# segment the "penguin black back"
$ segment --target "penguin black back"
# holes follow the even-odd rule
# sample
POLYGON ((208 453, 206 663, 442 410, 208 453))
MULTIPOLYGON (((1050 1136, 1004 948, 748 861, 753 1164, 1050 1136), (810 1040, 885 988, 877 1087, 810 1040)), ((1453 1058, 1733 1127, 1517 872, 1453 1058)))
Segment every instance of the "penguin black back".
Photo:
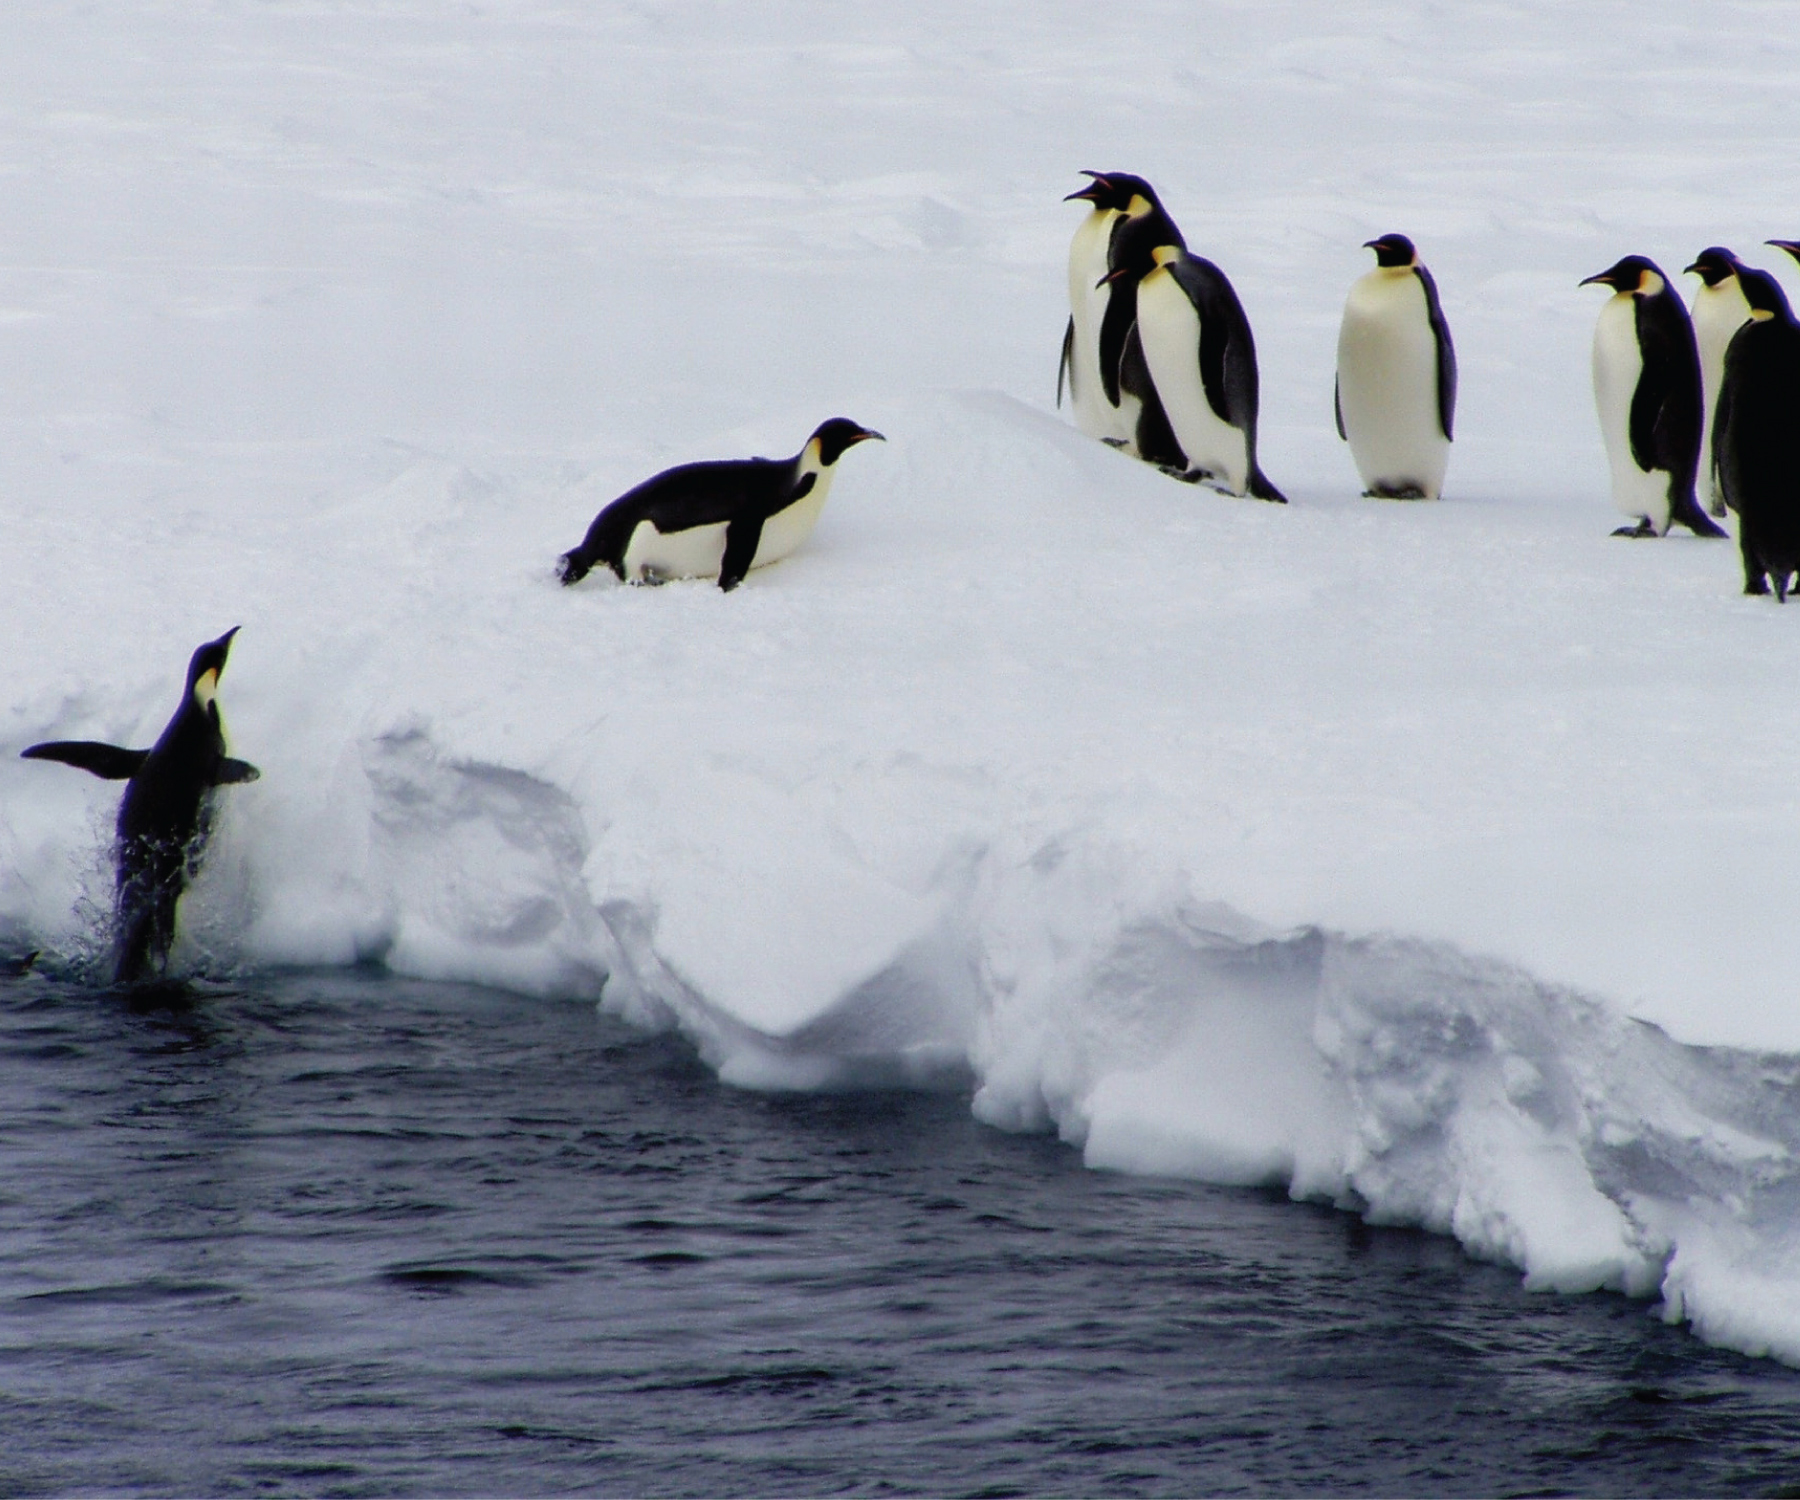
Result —
POLYGON ((1714 426, 1714 456, 1724 497, 1740 514, 1739 536, 1747 594, 1767 594, 1772 583, 1778 599, 1785 600, 1791 576, 1800 568, 1800 417, 1800 331, 1782 289, 1771 274, 1743 266, 1737 275, 1752 316, 1728 345, 1714 426))
POLYGON ((129 983, 141 978, 148 967, 162 965, 174 938, 177 903, 204 852, 211 825, 211 791, 217 786, 256 780, 260 773, 250 763, 229 758, 217 700, 218 686, 237 627, 196 649, 190 661, 182 701, 151 750, 133 750, 92 741, 46 742, 25 749, 22 758, 60 761, 104 778, 128 781, 115 825, 115 983, 129 983))

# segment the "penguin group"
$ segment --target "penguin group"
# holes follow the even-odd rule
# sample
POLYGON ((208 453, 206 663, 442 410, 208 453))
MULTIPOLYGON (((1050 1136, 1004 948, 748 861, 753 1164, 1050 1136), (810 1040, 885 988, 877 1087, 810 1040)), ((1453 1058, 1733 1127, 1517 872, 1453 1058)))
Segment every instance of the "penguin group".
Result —
MULTIPOLYGON (((1260 376, 1250 320, 1226 273, 1213 261, 1193 254, 1150 183, 1133 173, 1084 171, 1090 182, 1064 201, 1086 201, 1090 210, 1075 231, 1069 254, 1070 312, 1056 385, 1059 406, 1066 385, 1079 428, 1187 482, 1205 483, 1228 494, 1285 503, 1285 497, 1261 469, 1256 448, 1260 376)), ((1367 495, 1386 498, 1437 498, 1441 492, 1454 424, 1456 369, 1454 346, 1433 279, 1406 235, 1388 234, 1364 244, 1376 253, 1376 266, 1351 288, 1340 331, 1335 405, 1338 434, 1348 442, 1367 495)))
MULTIPOLYGON (((1747 593, 1786 596, 1800 564, 1800 328, 1777 281, 1713 245, 1685 269, 1702 280, 1691 313, 1658 265, 1635 253, 1581 282, 1612 289, 1595 328, 1591 374, 1614 503, 1628 520, 1614 535, 1659 538, 1678 525, 1703 538, 1727 537, 1718 520, 1735 511, 1747 593)), ((1069 312, 1057 375, 1057 405, 1067 395, 1080 430, 1187 482, 1206 483, 1230 495, 1284 501, 1259 464, 1256 433, 1260 383, 1254 340, 1243 304, 1220 265, 1194 254, 1150 182, 1132 173, 1084 171, 1087 184, 1066 196, 1089 206, 1071 241, 1068 260, 1069 312)), ((1351 285, 1337 345, 1334 417, 1369 498, 1437 500, 1442 494, 1455 420, 1458 362, 1436 283, 1409 237, 1393 232, 1365 242, 1377 264, 1351 285)), ((1767 241, 1800 261, 1800 239, 1767 241)))
MULTIPOLYGON (((1685 269, 1701 279, 1691 314, 1655 262, 1633 254, 1581 282, 1610 288, 1593 336, 1593 386, 1615 503, 1629 521, 1615 535, 1660 537, 1677 524, 1704 538, 1728 535, 1716 522, 1736 512, 1746 594, 1788 595, 1800 565, 1800 328, 1776 279, 1713 245, 1685 269)), ((1223 268, 1192 250, 1150 183, 1134 173, 1086 171, 1087 184, 1067 196, 1088 206, 1068 251, 1069 302, 1055 393, 1083 432, 1177 478, 1234 496, 1286 503, 1260 464, 1257 435, 1261 376, 1249 316, 1223 268)), ((713 578, 724 592, 802 546, 814 528, 844 453, 883 434, 841 417, 821 422, 792 457, 681 464, 650 477, 605 506, 556 567, 561 583, 574 586, 599 566, 627 584, 713 578)), ((126 784, 116 819, 112 978, 125 985, 162 972, 175 939, 179 902, 204 859, 218 788, 258 779, 257 768, 228 754, 217 694, 236 628, 194 650, 178 708, 151 749, 56 740, 27 747, 22 758, 60 762, 126 784)), ((1455 422, 1457 358, 1436 282, 1409 237, 1391 232, 1365 242, 1376 263, 1350 287, 1340 326, 1333 400, 1335 422, 1369 498, 1433 501, 1442 495, 1455 422)), ((1800 240, 1767 241, 1800 261, 1800 240)))
MULTIPOLYGON (((1608 455, 1614 503, 1633 523, 1618 535, 1661 536, 1676 523, 1707 538, 1729 535, 1716 521, 1735 511, 1746 594, 1786 598, 1800 562, 1800 331, 1781 286, 1769 272, 1745 265, 1728 247, 1710 246, 1684 270, 1701 278, 1691 314, 1653 260, 1631 254, 1581 284, 1601 284, 1614 292, 1601 311, 1592 348, 1595 396, 1608 455)), ((1800 241, 1771 240, 1766 242, 1800 260, 1800 241)))

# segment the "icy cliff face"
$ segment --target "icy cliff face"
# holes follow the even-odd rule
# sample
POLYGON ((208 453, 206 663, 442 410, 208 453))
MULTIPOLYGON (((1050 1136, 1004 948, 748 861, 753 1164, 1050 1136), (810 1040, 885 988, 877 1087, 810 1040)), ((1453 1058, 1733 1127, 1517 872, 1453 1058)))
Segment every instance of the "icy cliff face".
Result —
POLYGON ((1800 645, 1791 611, 1740 597, 1729 545, 1615 542, 1586 374, 1595 298, 1574 283, 1632 249, 1677 266, 1709 242, 1752 248, 1799 193, 1791 54, 1758 7, 1639 7, 1625 52, 1610 11, 1341 7, 1325 37, 1313 5, 1150 8, 1103 36, 1081 5, 1011 16, 924 5, 849 27, 839 8, 345 4, 99 7, 92 28, 38 7, 0 13, 1 193, 0 401, 0 941, 80 963, 108 898, 105 851, 117 789, 15 754, 52 736, 146 744, 169 715, 192 646, 240 623, 221 699, 234 748, 265 776, 227 791, 221 835, 185 913, 192 962, 389 964, 398 971, 594 997, 648 1024, 679 1024, 727 1079, 770 1088, 958 1080, 993 1122, 1061 1131, 1098 1166, 1284 1183, 1385 1218, 1433 1225, 1553 1286, 1655 1289, 1710 1337, 1799 1358, 1789 1061, 1800 1041, 1789 981, 1800 645), (1050 408, 1075 170, 1117 165, 1152 176, 1193 244, 1232 274, 1256 327, 1263 372, 1262 459, 1293 505, 1249 505, 1178 485, 1077 435, 1050 408), (892 442, 849 454, 810 545, 739 589, 556 587, 551 567, 607 499, 672 461, 792 450, 828 414, 876 425, 892 442), (1411 232, 1437 274, 1463 363, 1459 434, 1442 505, 1363 503, 1328 412, 1338 312, 1372 233, 1411 232))

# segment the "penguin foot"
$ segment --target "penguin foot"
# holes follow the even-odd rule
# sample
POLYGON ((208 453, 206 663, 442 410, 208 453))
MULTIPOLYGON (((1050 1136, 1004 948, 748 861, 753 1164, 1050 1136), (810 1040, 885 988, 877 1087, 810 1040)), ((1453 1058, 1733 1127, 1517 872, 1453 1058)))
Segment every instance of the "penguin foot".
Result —
POLYGON ((1162 464, 1158 466, 1161 472, 1181 482, 1189 484, 1198 484, 1211 481, 1213 477, 1208 470, 1189 470, 1174 465, 1162 464))
POLYGON ((1660 535, 1646 516, 1634 527, 1620 527, 1610 534, 1615 537, 1641 538, 1654 537, 1660 535))
POLYGON ((1765 576, 1759 575, 1752 579, 1747 580, 1743 592, 1747 596, 1765 596, 1771 592, 1769 585, 1765 576))
POLYGON ((1373 498, 1399 500, 1421 500, 1430 498, 1422 485, 1412 482, 1398 484, 1380 484, 1372 486, 1364 492, 1364 498, 1373 498))
POLYGON ((1710 515, 1716 519, 1724 520, 1728 513, 1726 505, 1722 500, 1711 502, 1709 509, 1710 515))
POLYGON ((1116 450, 1128 450, 1129 444, 1126 439, 1115 437, 1102 437, 1101 441, 1106 445, 1116 450))

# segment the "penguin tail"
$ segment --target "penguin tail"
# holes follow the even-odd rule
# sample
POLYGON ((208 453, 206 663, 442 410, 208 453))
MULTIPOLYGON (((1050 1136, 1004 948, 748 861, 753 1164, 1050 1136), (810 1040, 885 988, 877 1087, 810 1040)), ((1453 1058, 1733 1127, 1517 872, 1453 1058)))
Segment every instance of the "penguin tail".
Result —
POLYGON ((1286 495, 1280 492, 1260 469, 1253 467, 1248 482, 1248 492, 1252 497, 1271 502, 1284 504, 1288 503, 1286 495))

